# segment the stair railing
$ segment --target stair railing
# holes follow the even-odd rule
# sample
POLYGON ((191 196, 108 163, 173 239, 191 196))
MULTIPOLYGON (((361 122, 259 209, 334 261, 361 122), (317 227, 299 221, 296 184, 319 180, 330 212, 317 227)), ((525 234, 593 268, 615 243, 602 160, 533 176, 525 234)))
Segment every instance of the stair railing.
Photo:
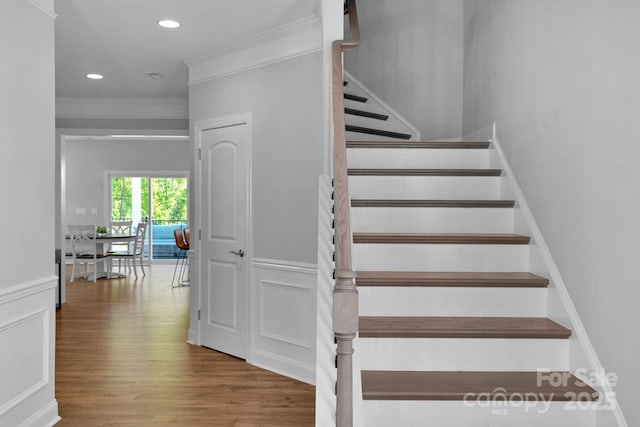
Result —
POLYGON ((355 0, 347 0, 347 6, 351 36, 351 40, 337 40, 332 43, 332 74, 333 142, 334 208, 335 232, 335 285, 333 293, 333 330, 337 345, 336 423, 336 427, 351 427, 353 423, 353 378, 352 365, 353 343, 358 327, 358 294, 355 281, 355 274, 352 268, 351 251, 352 238, 349 215, 350 203, 348 184, 343 82, 343 62, 342 55, 344 51, 357 48, 360 40, 356 4, 355 0))

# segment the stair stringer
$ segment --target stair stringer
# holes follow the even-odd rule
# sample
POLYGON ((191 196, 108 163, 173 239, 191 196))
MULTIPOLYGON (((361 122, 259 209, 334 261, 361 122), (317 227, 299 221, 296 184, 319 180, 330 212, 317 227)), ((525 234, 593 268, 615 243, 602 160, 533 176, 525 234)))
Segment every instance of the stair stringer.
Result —
MULTIPOLYGON (((350 93, 368 98, 367 103, 352 103, 349 101, 345 101, 345 106, 352 107, 370 112, 388 115, 388 120, 384 121, 356 117, 346 116, 347 124, 375 128, 390 131, 404 133, 412 135, 409 141, 420 141, 420 131, 412 125, 401 115, 377 96, 368 88, 345 70, 344 73, 344 80, 348 83, 344 90, 346 93, 350 93)), ((374 140, 389 140, 389 138, 351 132, 347 132, 347 140, 361 140, 365 141, 374 140)))
POLYGON ((611 426, 624 427, 628 426, 620 407, 615 401, 613 386, 608 382, 606 372, 597 355, 557 266, 545 241, 505 155, 497 135, 496 122, 490 126, 463 138, 463 140, 470 140, 490 134, 490 147, 489 168, 502 168, 504 179, 500 198, 516 200, 514 216, 514 233, 526 234, 531 236, 529 259, 530 272, 548 277, 550 281, 547 298, 547 309, 549 318, 570 327, 573 332, 570 339, 569 362, 570 370, 579 378, 598 390, 605 401, 597 404, 612 410, 598 410, 597 426, 611 426))
POLYGON ((331 225, 333 220, 332 207, 333 202, 331 196, 332 192, 331 177, 327 176, 319 176, 318 239, 318 269, 316 325, 316 381, 315 426, 328 426, 335 425, 336 410, 335 389, 334 389, 337 373, 334 364, 336 349, 334 342, 332 320, 332 292, 334 284, 332 277, 334 266, 332 255, 334 248, 332 240, 333 232, 331 225))
MULTIPOLYGON (((332 276, 335 265, 332 256, 334 250, 333 237, 334 231, 331 227, 333 220, 332 178, 328 176, 319 176, 318 240, 318 265, 316 347, 316 383, 315 426, 328 426, 335 425, 336 409, 335 385, 337 377, 337 372, 334 363, 336 352, 336 347, 334 343, 332 319, 332 293, 335 282, 332 276)), ((362 419, 362 392, 360 370, 360 354, 358 336, 353 341, 354 353, 352 357, 353 379, 353 413, 354 427, 364 427, 362 419)))

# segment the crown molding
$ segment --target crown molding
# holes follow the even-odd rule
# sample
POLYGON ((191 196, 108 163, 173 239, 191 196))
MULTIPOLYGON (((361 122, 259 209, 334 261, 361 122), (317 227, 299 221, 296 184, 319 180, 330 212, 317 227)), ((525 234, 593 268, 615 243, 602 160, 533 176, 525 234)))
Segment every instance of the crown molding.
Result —
POLYGON ((320 18, 316 15, 307 17, 262 33, 258 35, 210 53, 190 58, 184 61, 189 68, 189 86, 286 60, 322 50, 322 24, 320 18))
POLYGON ((188 119, 188 101, 183 99, 151 99, 103 98, 57 98, 56 103, 56 118, 118 119, 188 119))
POLYGON ((57 15, 54 10, 53 0, 23 0, 41 12, 53 19, 57 19, 57 15))

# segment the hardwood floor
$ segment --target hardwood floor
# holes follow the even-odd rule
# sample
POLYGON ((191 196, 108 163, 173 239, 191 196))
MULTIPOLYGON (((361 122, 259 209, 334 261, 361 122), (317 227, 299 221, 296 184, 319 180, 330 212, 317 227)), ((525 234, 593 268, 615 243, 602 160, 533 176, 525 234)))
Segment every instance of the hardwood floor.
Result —
POLYGON ((81 279, 67 284, 67 301, 57 313, 56 372, 56 395, 62 420, 58 426, 164 426, 314 426, 315 387, 258 368, 227 355, 208 349, 187 344, 189 288, 170 289, 173 266, 155 265, 147 270, 147 276, 136 281, 132 276, 127 279, 98 280, 96 284, 81 279))

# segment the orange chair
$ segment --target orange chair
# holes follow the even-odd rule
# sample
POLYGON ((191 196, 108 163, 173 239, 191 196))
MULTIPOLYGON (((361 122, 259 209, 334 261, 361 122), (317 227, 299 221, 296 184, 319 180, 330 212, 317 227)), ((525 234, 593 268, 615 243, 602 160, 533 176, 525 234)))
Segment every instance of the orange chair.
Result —
POLYGON ((187 261, 188 255, 187 253, 190 247, 185 238, 182 229, 174 229, 174 236, 176 245, 179 251, 172 280, 172 288, 176 287, 189 286, 189 267, 187 261), (176 280, 176 274, 178 271, 178 266, 181 266, 177 278, 177 283, 176 280))
POLYGON ((184 238, 185 242, 188 247, 190 246, 190 230, 189 228, 185 228, 184 231, 184 238))

